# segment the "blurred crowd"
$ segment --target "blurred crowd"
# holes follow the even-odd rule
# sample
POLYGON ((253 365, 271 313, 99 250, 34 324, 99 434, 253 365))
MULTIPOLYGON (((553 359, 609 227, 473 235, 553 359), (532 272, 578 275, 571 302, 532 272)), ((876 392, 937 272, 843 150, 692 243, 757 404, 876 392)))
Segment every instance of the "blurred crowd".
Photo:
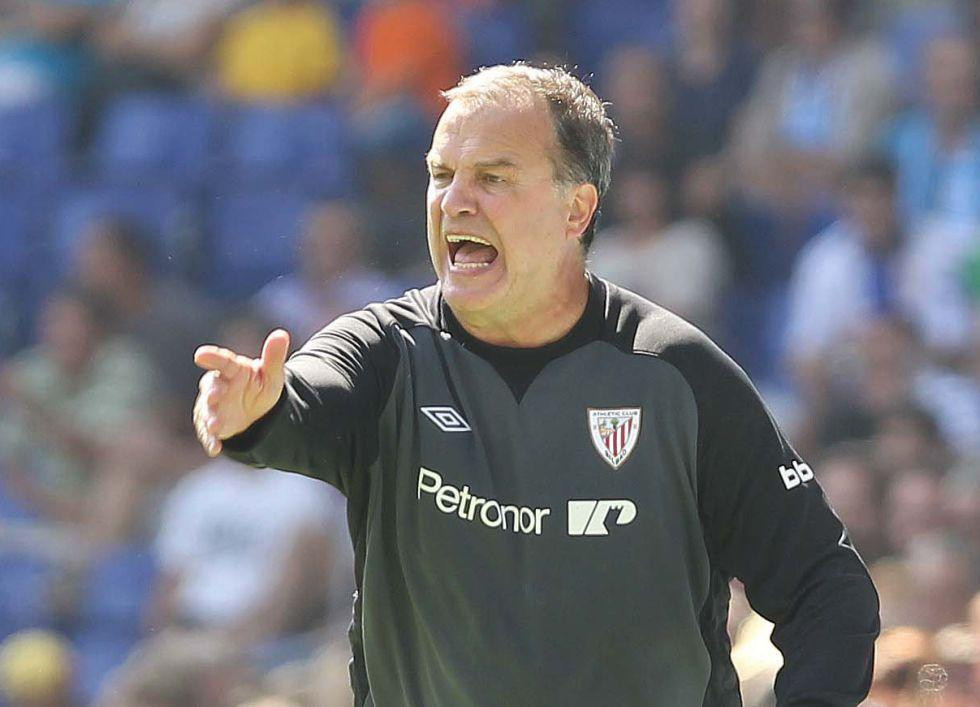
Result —
MULTIPOLYGON (((980 1, 952 0, 0 0, 0 703, 14 707, 197 707, 349 704, 346 635, 354 579, 342 497, 323 483, 204 456, 192 435, 190 410, 197 383, 192 350, 209 341, 255 356, 268 330, 283 325, 298 343, 339 314, 432 281, 424 239, 425 151, 440 105, 439 91, 478 66, 523 59, 573 65, 608 102, 622 141, 591 258, 591 269, 689 318, 718 340, 748 371, 816 475, 874 576, 881 597, 883 626, 870 705, 912 705, 940 697, 951 707, 980 701, 980 1)), ((730 627, 747 706, 769 705, 780 657, 768 640, 771 625, 750 611, 736 581, 730 627)))

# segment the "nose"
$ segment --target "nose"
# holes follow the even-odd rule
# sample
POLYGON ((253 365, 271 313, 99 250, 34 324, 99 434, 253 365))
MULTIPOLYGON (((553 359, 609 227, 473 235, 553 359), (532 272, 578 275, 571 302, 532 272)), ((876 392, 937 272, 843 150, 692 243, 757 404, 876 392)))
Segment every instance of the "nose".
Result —
POLYGON ((444 214, 449 217, 457 217, 477 214, 476 202, 472 190, 465 179, 461 174, 456 174, 449 185, 445 189, 442 196, 441 207, 444 214))

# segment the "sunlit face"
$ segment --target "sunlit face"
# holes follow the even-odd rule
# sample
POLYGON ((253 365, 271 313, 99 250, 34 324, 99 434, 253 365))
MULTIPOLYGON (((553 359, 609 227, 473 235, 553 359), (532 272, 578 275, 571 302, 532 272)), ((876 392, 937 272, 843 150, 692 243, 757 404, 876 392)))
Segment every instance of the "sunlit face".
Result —
POLYGON ((552 156, 557 154, 556 138, 547 106, 536 104, 522 106, 484 105, 477 107, 458 99, 449 105, 437 125, 427 161, 430 176, 427 193, 427 231, 431 259, 448 303, 460 319, 483 317, 492 320, 508 320, 546 304, 549 298, 563 297, 561 288, 571 270, 584 268, 579 239, 581 229, 569 225, 575 206, 574 189, 565 189, 556 183, 552 156))
POLYGON ((89 311, 84 304, 70 297, 57 295, 46 304, 38 325, 40 338, 49 354, 65 373, 74 374, 84 367, 97 345, 98 336, 89 311))
POLYGON ((925 75, 928 95, 934 107, 941 111, 968 115, 974 107, 976 96, 976 81, 977 61, 975 48, 968 42, 958 37, 936 39, 928 48, 925 75))

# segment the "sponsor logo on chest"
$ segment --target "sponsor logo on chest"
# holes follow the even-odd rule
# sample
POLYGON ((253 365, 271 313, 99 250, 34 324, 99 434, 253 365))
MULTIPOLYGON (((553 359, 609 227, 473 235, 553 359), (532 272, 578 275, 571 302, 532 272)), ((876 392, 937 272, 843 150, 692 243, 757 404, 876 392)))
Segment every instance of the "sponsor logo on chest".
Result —
MULTIPOLYGON (((436 508, 441 512, 468 522, 477 522, 487 527, 524 535, 542 535, 546 519, 553 513, 551 507, 536 507, 503 503, 495 499, 482 497, 472 492, 468 485, 457 487, 444 481, 442 474, 426 467, 419 467, 416 496, 420 502, 424 494, 430 496, 436 508)), ((637 508, 633 501, 626 499, 575 499, 567 501, 567 534, 571 536, 602 536, 609 535, 607 520, 613 521, 619 526, 629 525, 637 517, 637 508)))

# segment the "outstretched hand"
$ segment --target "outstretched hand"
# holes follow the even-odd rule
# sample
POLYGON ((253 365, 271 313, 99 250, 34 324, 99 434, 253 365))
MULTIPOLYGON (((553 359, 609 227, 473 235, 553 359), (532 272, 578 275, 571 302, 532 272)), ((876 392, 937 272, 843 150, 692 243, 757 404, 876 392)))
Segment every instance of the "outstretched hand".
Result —
POLYGON ((227 349, 211 345, 200 346, 195 352, 194 361, 200 367, 207 370, 200 380, 199 391, 194 407, 193 418, 197 436, 208 455, 213 458, 220 453, 223 440, 242 432, 268 412, 277 402, 284 386, 284 367, 290 343, 290 336, 285 330, 277 329, 269 334, 263 345, 261 357, 256 359, 243 356, 227 349))

